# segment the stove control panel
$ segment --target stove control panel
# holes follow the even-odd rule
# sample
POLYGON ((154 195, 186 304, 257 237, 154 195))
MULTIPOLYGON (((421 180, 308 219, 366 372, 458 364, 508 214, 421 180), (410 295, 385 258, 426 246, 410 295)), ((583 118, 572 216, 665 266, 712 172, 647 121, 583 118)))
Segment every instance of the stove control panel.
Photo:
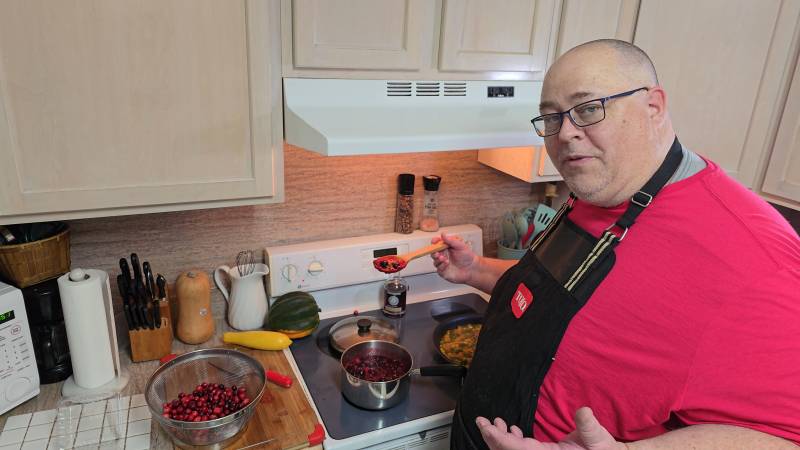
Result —
MULTIPOLYGON (((271 298, 295 290, 312 291, 359 284, 386 279, 387 275, 374 269, 372 261, 381 256, 406 253, 429 245, 432 238, 443 232, 459 236, 480 255, 482 255, 482 231, 477 225, 460 225, 442 228, 437 232, 425 232, 417 230, 410 234, 392 233, 273 247, 266 247, 265 252, 265 259, 270 268, 268 290, 271 298)), ((400 274, 406 276, 435 272, 431 258, 423 257, 411 261, 400 274)))

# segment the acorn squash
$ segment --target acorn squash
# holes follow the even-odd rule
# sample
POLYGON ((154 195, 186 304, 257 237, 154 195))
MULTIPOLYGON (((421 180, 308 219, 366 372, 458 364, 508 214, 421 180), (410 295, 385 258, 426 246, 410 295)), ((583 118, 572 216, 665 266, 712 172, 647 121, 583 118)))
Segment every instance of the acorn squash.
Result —
POLYGON ((293 291, 280 296, 275 300, 270 308, 267 320, 267 329, 280 332, 292 339, 298 339, 309 335, 316 329, 320 322, 319 314, 320 310, 313 296, 307 292, 299 291, 293 291))

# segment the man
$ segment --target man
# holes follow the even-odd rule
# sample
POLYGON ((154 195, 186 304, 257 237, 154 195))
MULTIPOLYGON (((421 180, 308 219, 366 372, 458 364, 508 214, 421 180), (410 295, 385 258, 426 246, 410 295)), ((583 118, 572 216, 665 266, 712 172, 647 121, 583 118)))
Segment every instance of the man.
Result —
POLYGON ((559 58, 544 79, 539 116, 532 121, 537 133, 544 137, 547 151, 574 195, 518 263, 479 257, 457 238, 440 236, 451 248, 432 256, 442 278, 493 293, 480 337, 453 419, 452 448, 554 449, 558 448, 619 449, 749 449, 794 448, 800 441, 800 238, 773 208, 726 175, 719 167, 684 148, 677 140, 667 110, 666 95, 646 54, 630 43, 602 39, 578 46, 559 58))

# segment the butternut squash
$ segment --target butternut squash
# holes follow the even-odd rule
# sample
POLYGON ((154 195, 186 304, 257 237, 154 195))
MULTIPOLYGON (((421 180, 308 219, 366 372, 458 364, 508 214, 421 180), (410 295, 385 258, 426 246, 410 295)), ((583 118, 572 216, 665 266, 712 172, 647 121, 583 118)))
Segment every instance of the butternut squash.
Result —
POLYGON ((176 332, 178 339, 187 344, 199 344, 205 342, 213 336, 215 329, 214 323, 211 313, 210 297, 211 293, 209 278, 205 272, 197 270, 183 273, 179 276, 175 284, 178 307, 178 318, 176 332))

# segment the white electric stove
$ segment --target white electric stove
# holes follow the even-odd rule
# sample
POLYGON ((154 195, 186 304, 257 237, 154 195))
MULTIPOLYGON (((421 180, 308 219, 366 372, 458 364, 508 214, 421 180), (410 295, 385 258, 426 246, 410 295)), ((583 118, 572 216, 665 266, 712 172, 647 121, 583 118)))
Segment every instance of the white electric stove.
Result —
POLYGON ((489 296, 467 286, 450 283, 437 276, 430 257, 423 257, 410 262, 399 274, 409 283, 406 314, 403 318, 388 318, 382 314, 382 284, 388 276, 375 270, 372 264, 373 258, 389 254, 402 254, 428 245, 433 237, 442 231, 462 237, 478 254, 482 254, 482 230, 474 224, 444 227, 437 233, 417 231, 409 235, 393 233, 265 248, 266 259, 270 269, 268 289, 271 298, 296 290, 310 292, 320 305, 322 322, 311 336, 295 341, 285 353, 326 432, 324 449, 372 449, 376 450, 425 449, 449 449, 449 427, 460 386, 460 379, 447 377, 413 377, 409 394, 400 404, 382 411, 372 411, 359 408, 348 402, 341 394, 339 357, 328 341, 328 331, 333 324, 345 317, 355 315, 373 316, 392 321, 400 332, 400 343, 412 353, 416 367, 444 363, 437 356, 432 334, 438 321, 433 317, 444 311, 484 311, 489 296))

